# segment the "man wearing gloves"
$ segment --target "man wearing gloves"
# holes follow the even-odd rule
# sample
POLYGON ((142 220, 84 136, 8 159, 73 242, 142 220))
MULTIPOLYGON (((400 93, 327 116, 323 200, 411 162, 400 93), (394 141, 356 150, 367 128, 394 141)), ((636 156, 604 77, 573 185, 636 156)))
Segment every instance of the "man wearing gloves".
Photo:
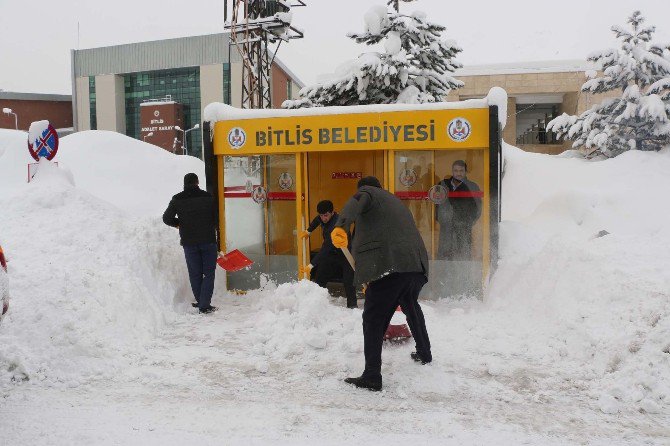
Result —
POLYGON ((316 268, 312 280, 321 287, 326 288, 327 283, 334 278, 342 276, 348 308, 356 308, 357 304, 355 288, 353 284, 353 277, 354 273, 352 269, 341 250, 334 247, 331 240, 331 233, 339 216, 334 210, 334 204, 329 200, 322 200, 317 205, 317 211, 319 215, 313 219, 307 230, 302 233, 300 237, 308 237, 317 227, 321 226, 323 239, 323 243, 320 250, 308 266, 303 272, 308 273, 312 268, 316 268))
POLYGON ((367 283, 363 316, 365 368, 360 377, 345 378, 345 382, 361 388, 377 391, 382 389, 381 360, 383 337, 398 304, 402 308, 416 343, 416 351, 411 354, 412 359, 423 364, 431 362, 432 358, 424 317, 418 301, 419 292, 427 281, 428 267, 428 255, 424 244, 411 213, 398 198, 382 188, 378 179, 374 177, 365 177, 358 182, 358 191, 345 205, 331 234, 332 243, 337 248, 346 248, 348 244, 348 233, 351 225, 355 223, 356 236, 353 240, 352 252, 355 263, 354 285, 367 283))

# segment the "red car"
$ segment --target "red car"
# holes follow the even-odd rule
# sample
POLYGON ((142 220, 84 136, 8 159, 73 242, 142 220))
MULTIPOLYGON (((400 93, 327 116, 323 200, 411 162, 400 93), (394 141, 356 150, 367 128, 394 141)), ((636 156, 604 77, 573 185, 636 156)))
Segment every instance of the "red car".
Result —
POLYGON ((0 248, 0 301, 2 308, 2 312, 0 315, 0 323, 8 310, 9 304, 8 276, 7 271, 6 261, 1 245, 0 248))

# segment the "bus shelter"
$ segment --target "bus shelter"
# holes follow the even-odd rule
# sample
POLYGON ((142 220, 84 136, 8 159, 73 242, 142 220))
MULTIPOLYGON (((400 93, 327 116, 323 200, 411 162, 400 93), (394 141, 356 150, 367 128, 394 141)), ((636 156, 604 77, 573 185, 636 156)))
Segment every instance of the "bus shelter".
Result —
POLYGON ((483 99, 449 103, 340 107, 291 110, 242 110, 221 104, 211 104, 205 114, 215 118, 203 123, 208 190, 215 195, 218 205, 219 248, 223 253, 238 248, 255 263, 245 270, 227 273, 227 288, 241 291, 258 288, 268 281, 281 283, 304 279, 298 267, 308 264, 321 245, 321 233, 317 229, 309 239, 298 237, 316 215, 316 203, 329 199, 338 211, 356 191, 359 178, 373 175, 408 207, 422 236, 430 258, 429 282, 422 292, 422 297, 429 298, 482 294, 497 260, 500 187, 501 146, 498 107, 483 99), (467 188, 455 187, 460 182, 452 178, 453 169, 467 164, 467 188))

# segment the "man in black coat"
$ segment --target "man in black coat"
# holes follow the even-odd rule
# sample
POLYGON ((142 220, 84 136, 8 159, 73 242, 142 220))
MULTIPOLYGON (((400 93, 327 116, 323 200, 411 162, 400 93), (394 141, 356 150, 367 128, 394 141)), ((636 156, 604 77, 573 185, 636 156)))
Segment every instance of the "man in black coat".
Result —
POLYGON ((163 220, 166 225, 178 228, 185 256, 191 286, 196 302, 192 305, 198 307, 200 313, 211 313, 217 309, 210 304, 213 292, 217 254, 216 231, 216 206, 212 195, 208 192, 200 189, 197 174, 189 173, 184 176, 184 191, 173 196, 163 216, 163 220))
POLYGON ((481 191, 477 184, 467 179, 467 164, 462 160, 455 160, 452 166, 452 176, 437 183, 446 188, 449 193, 448 202, 438 205, 436 211, 436 217, 440 223, 440 231, 438 251, 438 258, 450 260, 472 260, 472 229, 481 214, 481 191))
POLYGON ((335 212, 333 203, 329 200, 322 200, 317 205, 317 211, 319 215, 314 218, 307 230, 302 233, 300 237, 308 237, 317 227, 321 226, 323 239, 323 243, 318 253, 311 261, 306 270, 308 273, 312 268, 316 268, 312 280, 321 287, 325 288, 328 282, 337 277, 342 277, 348 308, 357 308, 356 292, 353 283, 353 279, 354 273, 352 269, 341 250, 334 247, 331 238, 331 233, 335 226, 338 216, 337 212, 335 212))
POLYGON ((397 197, 382 188, 377 177, 365 177, 358 182, 358 191, 345 205, 331 234, 333 245, 338 248, 347 247, 349 227, 354 223, 356 233, 352 243, 352 253, 355 263, 354 285, 367 283, 363 316, 365 368, 363 374, 359 377, 344 379, 348 383, 359 387, 377 391, 382 389, 381 359, 383 336, 398 305, 402 308, 415 341, 417 350, 410 355, 413 360, 425 364, 433 361, 423 313, 418 302, 418 296, 427 279, 428 271, 428 257, 426 248, 410 211, 397 197))

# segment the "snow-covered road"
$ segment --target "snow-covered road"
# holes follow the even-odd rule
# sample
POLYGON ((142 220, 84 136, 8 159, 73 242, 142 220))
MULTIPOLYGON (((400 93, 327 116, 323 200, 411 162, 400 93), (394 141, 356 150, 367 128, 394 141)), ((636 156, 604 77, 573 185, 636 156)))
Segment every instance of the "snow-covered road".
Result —
MULTIPOLYGON (((490 336, 484 328, 488 317, 476 302, 425 305, 435 351, 435 363, 424 367, 410 361, 411 344, 389 345, 384 351, 385 390, 380 394, 351 388, 340 381, 348 374, 360 371, 362 352, 343 352, 341 356, 323 360, 324 351, 307 352, 315 361, 289 360, 265 363, 263 353, 254 354, 250 339, 254 339, 260 298, 226 295, 216 298, 223 310, 205 318, 189 312, 179 315, 143 353, 125 356, 122 372, 108 379, 88 381, 77 386, 48 387, 26 384, 4 389, 0 417, 3 421, 3 438, 11 444, 338 444, 346 443, 405 444, 409 441, 421 444, 534 444, 555 445, 578 444, 664 444, 670 435, 668 418, 633 411, 612 415, 603 413, 589 394, 590 383, 579 373, 572 375, 538 362, 535 354, 525 355, 523 350, 508 354, 451 347, 443 342, 451 330, 438 324, 459 314, 472 322, 472 339, 490 336), (489 363, 474 365, 457 360, 459 355, 486 357, 489 363), (513 363, 512 370, 492 365, 513 363)), ((360 325, 360 311, 349 312, 335 302, 329 305, 354 325, 360 325)))
POLYGON ((384 392, 376 393, 351 388, 341 380, 360 373, 363 366, 361 310, 352 311, 310 282, 266 286, 242 296, 227 293, 219 276, 214 302, 222 310, 204 317, 191 309, 187 275, 176 231, 161 224, 159 217, 185 172, 202 170, 201 161, 167 154, 143 143, 111 132, 83 132, 63 138, 58 169, 43 168, 36 181, 25 184, 25 134, 0 131, 0 178, 7 179, 0 191, 0 240, 9 261, 11 308, 0 330, 0 445, 70 444, 428 444, 563 445, 576 444, 669 444, 670 435, 670 258, 670 209, 664 206, 670 186, 670 153, 631 152, 604 162, 529 154, 507 145, 499 266, 484 300, 424 302, 424 309, 435 362, 425 367, 410 361, 411 344, 389 345, 383 352, 384 392), (644 185, 625 180, 633 172, 644 172, 644 185), (119 175, 130 164, 135 173, 119 175), (593 237, 605 228, 609 235, 593 237))

